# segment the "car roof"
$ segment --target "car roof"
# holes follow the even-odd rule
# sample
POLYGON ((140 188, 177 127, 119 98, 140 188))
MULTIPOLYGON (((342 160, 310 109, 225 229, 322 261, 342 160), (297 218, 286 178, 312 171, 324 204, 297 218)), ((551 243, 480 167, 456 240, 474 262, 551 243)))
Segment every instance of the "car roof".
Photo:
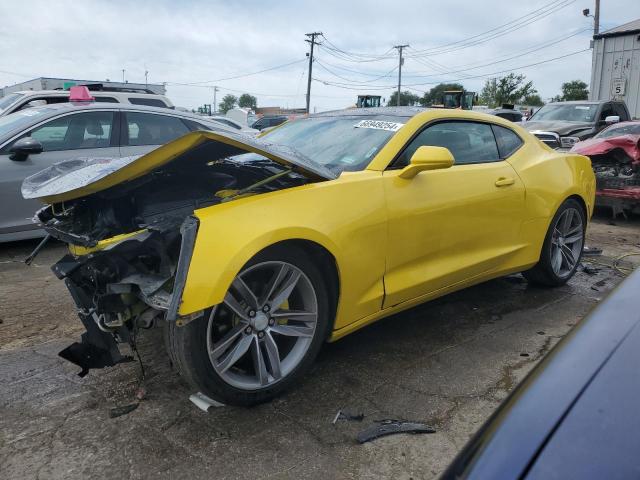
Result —
POLYGON ((323 112, 310 115, 310 117, 341 117, 358 116, 362 117, 373 116, 395 116, 405 118, 410 118, 420 113, 431 109, 420 107, 405 107, 382 107, 362 108, 346 109, 323 112))
POLYGON ((617 103, 622 103, 624 102, 613 100, 576 100, 572 101, 568 101, 552 102, 546 104, 549 105, 578 105, 591 104, 595 105, 600 104, 612 102, 617 103))
MULTIPOLYGON (((593 455, 601 455, 597 464, 611 473, 610 469, 636 467, 640 438, 637 429, 637 398, 640 393, 640 385, 634 380, 640 358, 640 322, 638 294, 640 287, 640 268, 623 282, 564 338, 557 345, 509 396, 468 443, 441 478, 446 479, 523 478, 532 469, 543 467, 560 473, 556 478, 612 478, 606 474, 583 475, 585 464, 593 465, 593 455)), ((544 474, 532 478, 546 478, 544 474)))
POLYGON ((46 109, 51 112, 49 116, 53 116, 67 112, 87 110, 115 110, 138 111, 147 111, 151 113, 157 113, 167 115, 173 115, 187 117, 195 119, 202 118, 194 114, 164 107, 154 107, 150 106, 119 103, 89 102, 66 102, 62 103, 49 104, 41 107, 32 107, 31 109, 21 110, 21 112, 29 110, 41 110, 46 109))
MULTIPOLYGON (((102 90, 89 90, 91 95, 106 96, 132 96, 132 95, 144 97, 148 96, 151 97, 165 97, 165 95, 159 94, 135 91, 135 92, 112 91, 102 90)), ((24 90, 22 91, 10 92, 6 94, 18 94, 31 96, 44 95, 68 95, 71 93, 67 90, 24 90)))

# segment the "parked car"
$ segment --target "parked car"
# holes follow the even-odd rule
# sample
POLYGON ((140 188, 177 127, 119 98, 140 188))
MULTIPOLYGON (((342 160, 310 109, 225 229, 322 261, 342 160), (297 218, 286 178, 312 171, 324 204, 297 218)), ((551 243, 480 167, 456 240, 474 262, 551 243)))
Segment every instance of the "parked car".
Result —
POLYGON ((251 128, 256 129, 261 131, 265 129, 274 127, 280 125, 288 120, 288 117, 284 115, 277 115, 275 116, 264 116, 260 118, 250 125, 251 128))
MULTIPOLYGON (((40 107, 51 104, 64 103, 69 102, 69 98, 70 92, 63 90, 48 90, 34 91, 33 90, 10 93, 0 98, 0 117, 28 108, 36 106, 40 107)), ((173 104, 166 96, 162 95, 139 92, 101 91, 89 91, 97 103, 119 103, 133 105, 149 106, 163 108, 174 108, 173 104)))
POLYGON ((545 143, 552 148, 570 149, 578 142, 592 137, 608 125, 622 121, 630 121, 630 115, 625 103, 621 101, 577 101, 555 102, 547 104, 538 110, 523 126, 545 143))
POLYGON ((207 120, 218 122, 239 131, 244 134, 255 136, 259 133, 259 130, 257 129, 242 125, 242 124, 230 118, 223 116, 211 116, 207 120))
POLYGON ((78 104, 69 102, 26 109, 0 118, 0 242, 40 237, 45 234, 32 220, 35 211, 41 204, 36 201, 23 199, 19 189, 25 178, 57 162, 78 157, 99 157, 117 158, 144 154, 193 130, 232 130, 225 126, 194 115, 166 109, 123 104, 101 103, 78 104))
POLYGON ((495 109, 488 112, 487 113, 498 116, 504 118, 513 122, 521 122, 523 119, 523 114, 518 110, 511 108, 502 108, 498 109, 495 109))
POLYGON ((573 147, 571 151, 587 156, 591 159, 597 182, 596 199, 596 205, 611 207, 615 216, 619 213, 631 212, 640 213, 640 120, 615 124, 603 130, 594 137, 578 143, 573 147))
POLYGON ((136 329, 156 322, 167 326, 167 343, 172 361, 197 390, 225 404, 248 405, 269 400, 299 379, 310 367, 324 340, 334 341, 374 321, 461 288, 521 270, 529 281, 551 286, 563 285, 574 273, 582 254, 586 226, 592 212, 595 182, 589 159, 580 155, 550 151, 520 126, 498 117, 467 111, 405 107, 344 110, 293 120, 257 139, 230 132, 192 132, 140 158, 61 163, 24 180, 22 195, 49 205, 37 214, 47 233, 69 244, 70 253, 52 268, 70 289, 88 333, 60 354, 84 369, 113 365, 121 360, 115 340, 136 339, 136 329))
POLYGON ((444 480, 463 479, 636 479, 640 470, 640 417, 637 410, 637 402, 640 395, 640 317, 639 313, 640 272, 639 268, 620 285, 565 337, 522 382, 467 444, 442 476, 444 480))

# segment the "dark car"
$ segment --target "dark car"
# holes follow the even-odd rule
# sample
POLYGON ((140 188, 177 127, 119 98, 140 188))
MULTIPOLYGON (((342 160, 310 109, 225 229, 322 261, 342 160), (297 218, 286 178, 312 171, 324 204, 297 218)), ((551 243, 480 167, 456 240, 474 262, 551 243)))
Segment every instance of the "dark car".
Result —
POLYGON ((592 137, 608 125, 619 122, 630 120, 630 115, 625 103, 621 101, 569 101, 565 102, 555 102, 547 104, 538 110, 523 126, 551 148, 571 149, 575 143, 592 137))
POLYGON ((142 155, 191 131, 198 130, 209 130, 236 131, 229 127, 203 117, 168 109, 118 103, 79 103, 69 102, 30 108, 0 117, 0 242, 42 237, 45 233, 32 220, 35 211, 43 206, 37 200, 24 200, 20 191, 23 179, 56 163, 77 158, 117 158, 142 155))
POLYGON ((469 442, 443 475, 442 479, 622 479, 640 478, 640 416, 638 412, 640 394, 640 269, 638 269, 601 303, 564 338, 524 380, 469 442))
POLYGON ((289 117, 282 115, 277 116, 264 116, 259 119, 253 123, 250 127, 261 131, 265 129, 277 126, 287 121, 289 117))
POLYGON ((504 118, 513 122, 521 122, 523 118, 523 114, 518 110, 511 108, 502 108, 498 109, 492 110, 487 113, 504 118))

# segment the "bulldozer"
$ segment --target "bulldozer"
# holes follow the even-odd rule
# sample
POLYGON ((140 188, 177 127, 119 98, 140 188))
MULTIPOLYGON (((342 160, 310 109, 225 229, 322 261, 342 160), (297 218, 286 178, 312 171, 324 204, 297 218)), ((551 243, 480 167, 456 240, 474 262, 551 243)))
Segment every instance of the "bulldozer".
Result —
POLYGON ((381 103, 381 96, 373 95, 358 95, 356 104, 356 108, 367 108, 380 107, 381 103))
POLYGON ((463 90, 448 90, 443 92, 441 103, 431 105, 432 108, 444 108, 453 109, 472 110, 473 106, 477 99, 477 93, 463 90))

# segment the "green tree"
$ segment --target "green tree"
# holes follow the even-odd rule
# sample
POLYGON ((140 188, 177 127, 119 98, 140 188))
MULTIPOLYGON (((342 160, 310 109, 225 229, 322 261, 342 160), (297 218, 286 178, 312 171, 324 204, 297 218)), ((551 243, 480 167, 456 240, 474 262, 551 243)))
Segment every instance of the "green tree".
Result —
POLYGON ((485 84, 480 94, 480 102, 492 108, 497 105, 496 99, 497 95, 497 86, 498 78, 490 78, 485 81, 485 84))
POLYGON ((235 95, 228 94, 223 97, 221 102, 218 107, 219 111, 223 114, 225 114, 230 110, 236 106, 238 99, 235 95))
POLYGON ((451 90, 463 90, 464 88, 462 84, 456 83, 441 83, 431 88, 429 92, 425 92, 422 98, 420 98, 419 103, 423 106, 429 106, 435 104, 441 104, 444 91, 451 90))
POLYGON ((521 103, 523 97, 524 98, 538 93, 533 86, 533 82, 531 81, 524 83, 526 78, 524 74, 517 74, 511 73, 504 77, 501 77, 498 81, 496 99, 498 106, 505 103, 512 104, 521 103))
POLYGON ((247 93, 244 93, 239 97, 238 102, 238 106, 242 108, 248 108, 254 110, 257 108, 257 98, 247 93))
POLYGON ((533 86, 533 81, 525 82, 526 79, 525 75, 519 74, 511 73, 503 77, 489 78, 486 82, 480 95, 481 101, 491 107, 496 107, 505 104, 514 104, 523 103, 525 98, 537 95, 537 91, 533 86))
MULTIPOLYGON (((418 104, 420 97, 417 95, 409 91, 403 91, 400 95, 400 106, 413 106, 418 104)), ((389 98, 388 103, 387 101, 387 106, 396 106, 397 104, 398 93, 396 89, 389 98)))
POLYGON ((564 101, 579 100, 588 100, 588 93, 587 84, 580 80, 574 80, 569 82, 563 83, 561 87, 562 93, 561 99, 564 101))
POLYGON ((532 94, 524 97, 522 101, 523 104, 529 106, 540 106, 544 105, 544 103, 541 97, 536 93, 537 94, 532 94))

